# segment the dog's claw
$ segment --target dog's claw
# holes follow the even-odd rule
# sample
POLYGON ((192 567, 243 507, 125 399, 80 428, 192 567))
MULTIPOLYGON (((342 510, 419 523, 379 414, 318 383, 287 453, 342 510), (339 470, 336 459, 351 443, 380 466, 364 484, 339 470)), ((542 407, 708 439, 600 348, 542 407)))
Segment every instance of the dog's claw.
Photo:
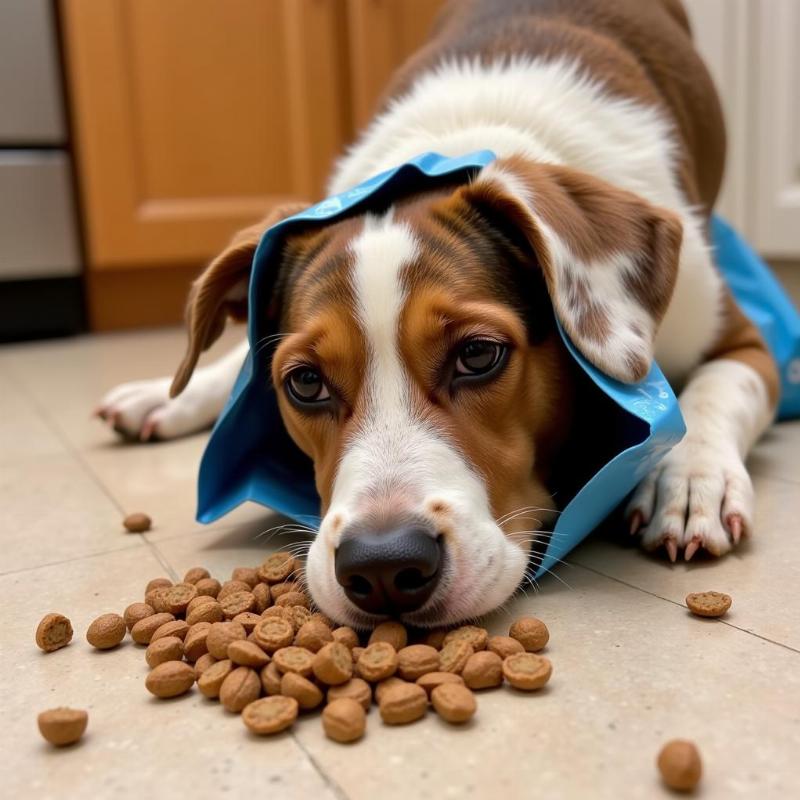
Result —
POLYGON ((742 522, 741 517, 737 514, 728 515, 726 522, 734 544, 738 544, 742 535, 742 522))
POLYGON ((684 557, 687 562, 691 560, 694 554, 700 549, 701 543, 699 539, 693 538, 686 546, 684 553, 684 557))
POLYGON ((643 517, 642 513, 638 509, 632 513, 630 518, 629 527, 629 532, 632 537, 637 534, 643 522, 643 517))
POLYGON ((672 563, 676 563, 678 549, 675 539, 669 537, 664 540, 664 545, 670 560, 672 563))

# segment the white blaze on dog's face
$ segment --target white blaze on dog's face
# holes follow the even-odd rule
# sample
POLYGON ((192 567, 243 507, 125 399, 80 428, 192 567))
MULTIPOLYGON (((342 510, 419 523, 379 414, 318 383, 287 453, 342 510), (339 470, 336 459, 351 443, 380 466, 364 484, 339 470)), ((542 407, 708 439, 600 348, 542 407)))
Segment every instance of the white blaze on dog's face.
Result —
POLYGON ((626 193, 596 181, 555 168, 511 163, 489 167, 475 183, 457 190, 440 190, 401 202, 384 215, 355 218, 288 240, 282 264, 283 340, 273 356, 273 378, 286 428, 300 448, 313 459, 324 516, 308 555, 306 571, 311 596, 327 615, 363 627, 390 613, 418 625, 444 624, 481 615, 497 607, 517 589, 528 565, 531 530, 544 527, 553 504, 547 485, 554 457, 568 436, 573 402, 573 367, 554 324, 553 306, 578 347, 600 367, 624 380, 640 378, 652 357, 652 340, 674 284, 681 227, 669 216, 626 193), (592 294, 594 282, 616 288, 612 297, 592 294), (614 312, 620 302, 631 304, 623 315, 614 312), (513 519, 515 510, 535 509, 513 519))

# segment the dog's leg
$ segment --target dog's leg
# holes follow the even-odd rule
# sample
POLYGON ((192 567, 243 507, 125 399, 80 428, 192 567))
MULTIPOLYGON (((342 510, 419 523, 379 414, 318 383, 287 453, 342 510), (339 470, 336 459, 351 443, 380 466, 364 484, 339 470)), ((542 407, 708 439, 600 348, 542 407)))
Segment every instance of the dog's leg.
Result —
POLYGON ((641 530, 642 546, 649 551, 663 545, 674 562, 681 548, 687 561, 701 548, 717 556, 723 555, 752 531, 754 495, 751 481, 744 464, 750 449, 772 420, 778 394, 778 376, 776 367, 756 329, 729 299, 727 329, 716 348, 690 378, 679 400, 687 428, 686 436, 639 486, 627 508, 632 534, 641 530))
POLYGON ((172 379, 168 377, 124 383, 109 391, 102 400, 96 414, 111 425, 116 431, 126 436, 143 440, 176 438, 205 429, 212 425, 221 411, 231 391, 248 350, 248 342, 245 340, 220 359, 195 371, 184 391, 175 398, 169 398, 169 390, 172 379))

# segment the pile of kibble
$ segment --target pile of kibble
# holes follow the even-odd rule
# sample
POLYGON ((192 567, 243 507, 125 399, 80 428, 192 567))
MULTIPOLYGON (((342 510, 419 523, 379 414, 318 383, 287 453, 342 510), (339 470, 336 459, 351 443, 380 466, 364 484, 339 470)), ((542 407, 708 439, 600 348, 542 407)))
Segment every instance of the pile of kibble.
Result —
MULTIPOLYGON (((190 569, 179 584, 162 577, 149 581, 142 601, 130 604, 122 614, 102 614, 90 625, 85 638, 97 649, 110 649, 120 644, 128 632, 135 643, 146 646, 145 659, 150 669, 144 687, 156 697, 169 698, 188 693, 195 684, 205 697, 217 699, 228 712, 240 713, 247 728, 256 734, 272 734, 289 728, 300 713, 321 709, 324 733, 335 741, 350 742, 364 736, 367 713, 374 699, 384 724, 408 724, 425 716, 430 705, 444 719, 453 724, 468 722, 478 709, 474 692, 507 684, 523 692, 539 689, 551 678, 551 661, 535 653, 546 645, 550 636, 544 622, 528 616, 513 623, 507 636, 489 636, 486 629, 472 625, 411 633, 399 622, 383 622, 364 639, 350 627, 338 627, 321 613, 313 612, 297 578, 301 567, 290 553, 280 552, 270 556, 257 568, 236 567, 230 579, 222 584, 201 567, 190 569)), ((40 716, 41 733, 57 744, 80 738, 88 719, 69 709, 55 709, 40 716)), ((35 638, 44 651, 57 649, 71 639, 72 629, 67 617, 50 613, 40 624, 35 638)))

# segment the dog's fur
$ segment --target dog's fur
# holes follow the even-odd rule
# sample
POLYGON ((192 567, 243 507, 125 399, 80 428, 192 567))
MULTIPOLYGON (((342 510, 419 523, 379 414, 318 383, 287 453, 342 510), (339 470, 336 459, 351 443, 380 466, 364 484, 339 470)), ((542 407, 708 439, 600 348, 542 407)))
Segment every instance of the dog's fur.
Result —
MULTIPOLYGON (((289 237, 281 255, 275 301, 283 337, 271 362, 283 420, 295 443, 314 460, 324 517, 308 556, 307 577, 315 601, 334 618, 360 625, 373 621, 349 603, 334 578, 333 555, 342 534, 388 528, 406 519, 420 519, 446 543, 445 572, 433 598, 406 621, 437 624, 479 615, 501 604, 520 585, 537 532, 550 518, 560 473, 586 469, 581 452, 594 446, 593 424, 582 411, 586 387, 556 332, 556 316, 586 359, 622 382, 643 379, 655 357, 677 389, 689 433, 635 492, 627 511, 632 529, 649 551, 663 545, 673 561, 681 550, 688 560, 700 548, 721 556, 752 530, 753 495, 743 459, 774 413, 778 374, 759 334, 737 307, 712 262, 707 222, 722 178, 725 138, 719 103, 707 72, 694 47, 680 0, 458 0, 445 8, 428 43, 399 71, 374 122, 336 168, 328 188, 334 194, 426 150, 456 156, 487 147, 499 156, 470 183, 404 196, 383 216, 364 215, 289 237), (451 380, 457 345, 472 336, 504 344, 508 360, 494 379, 477 385, 451 380), (323 413, 308 413, 289 400, 284 383, 292 369, 307 363, 321 371, 332 396, 323 413)), ((189 307, 190 347, 167 400, 167 381, 126 384, 105 398, 102 414, 126 432, 168 438, 206 427, 218 415, 246 351, 246 344, 219 363, 193 371, 201 352, 218 336, 228 313, 241 313, 253 250, 265 228, 298 208, 276 208, 267 220, 243 232, 197 281, 189 307)))

